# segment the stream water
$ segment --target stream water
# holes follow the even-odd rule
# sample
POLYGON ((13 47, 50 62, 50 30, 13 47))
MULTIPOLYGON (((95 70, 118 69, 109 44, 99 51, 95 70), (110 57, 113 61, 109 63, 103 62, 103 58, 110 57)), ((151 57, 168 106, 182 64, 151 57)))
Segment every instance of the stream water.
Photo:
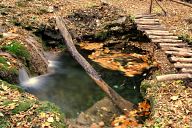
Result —
MULTIPOLYGON (((54 65, 53 67, 54 73, 50 73, 32 78, 29 80, 21 84, 28 92, 33 94, 41 100, 45 100, 50 101, 58 105, 68 118, 72 118, 77 116, 79 112, 86 110, 98 100, 102 98, 104 95, 103 93, 94 82, 86 73, 82 68, 68 53, 64 53, 64 54, 54 60, 54 65)), ((107 69, 102 69, 101 74, 104 79, 117 91, 123 96, 127 99, 135 103, 139 102, 141 100, 141 96, 137 85, 140 85, 139 81, 134 78, 129 79, 118 72, 111 71, 105 70, 107 69)))

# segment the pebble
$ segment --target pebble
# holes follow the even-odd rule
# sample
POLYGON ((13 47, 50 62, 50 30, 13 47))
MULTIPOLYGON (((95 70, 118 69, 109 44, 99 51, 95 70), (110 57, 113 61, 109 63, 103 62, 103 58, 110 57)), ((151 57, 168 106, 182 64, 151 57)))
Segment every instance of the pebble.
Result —
POLYGON ((104 126, 104 122, 102 121, 98 123, 100 127, 103 127, 104 126))

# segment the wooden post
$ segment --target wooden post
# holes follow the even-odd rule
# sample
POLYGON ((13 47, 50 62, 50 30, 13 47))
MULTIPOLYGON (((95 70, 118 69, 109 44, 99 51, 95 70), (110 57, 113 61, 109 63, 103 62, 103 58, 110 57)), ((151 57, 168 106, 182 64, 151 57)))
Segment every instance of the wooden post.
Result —
POLYGON ((122 97, 116 92, 103 80, 102 79, 95 70, 88 62, 77 50, 73 42, 72 38, 67 29, 62 18, 61 17, 57 17, 56 20, 57 27, 59 28, 60 32, 64 39, 67 46, 68 50, 76 61, 81 65, 88 74, 97 84, 107 95, 113 102, 114 103, 124 112, 131 110, 133 107, 133 103, 130 103, 132 102, 126 100, 122 97))
POLYGON ((149 14, 153 13, 152 12, 152 10, 153 0, 150 1, 150 5, 149 14))

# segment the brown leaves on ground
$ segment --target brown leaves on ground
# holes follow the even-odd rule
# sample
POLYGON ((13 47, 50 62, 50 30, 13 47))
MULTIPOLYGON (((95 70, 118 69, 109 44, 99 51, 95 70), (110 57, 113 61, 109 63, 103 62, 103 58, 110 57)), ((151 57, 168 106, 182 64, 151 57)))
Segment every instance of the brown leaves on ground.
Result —
POLYGON ((150 81, 152 85, 152 87, 148 89, 147 93, 147 97, 153 97, 153 103, 154 103, 153 107, 154 111, 152 116, 151 114, 151 118, 146 121, 146 127, 164 127, 183 128, 188 128, 192 127, 192 122, 191 117, 192 113, 192 88, 190 87, 184 86, 182 81, 178 80, 178 81, 162 83, 158 83, 158 84, 154 81, 150 81))
POLYGON ((37 100, 34 96, 23 92, 14 85, 10 85, 7 83, 0 80, 0 127, 11 127, 24 128, 35 127, 48 128, 52 128, 50 127, 56 128, 61 126, 64 127, 64 121, 57 109, 57 108, 50 104, 41 102, 37 100), (4 119, 2 121, 1 117, 2 118, 4 119))
POLYGON ((146 102, 148 101, 144 101, 138 104, 138 108, 134 110, 130 111, 125 115, 120 115, 120 116, 115 118, 113 122, 110 124, 115 128, 120 128, 135 127, 140 127, 143 125, 139 122, 142 120, 139 120, 143 117, 146 117, 150 115, 150 107, 149 103, 146 102))

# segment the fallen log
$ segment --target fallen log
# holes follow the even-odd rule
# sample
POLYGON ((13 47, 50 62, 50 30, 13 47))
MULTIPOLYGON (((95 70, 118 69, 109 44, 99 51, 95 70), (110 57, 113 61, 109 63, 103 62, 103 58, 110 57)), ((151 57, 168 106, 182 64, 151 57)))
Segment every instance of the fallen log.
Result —
POLYGON ((166 55, 167 54, 178 56, 187 57, 192 57, 192 53, 188 52, 185 52, 181 51, 183 52, 173 51, 165 51, 166 55))
POLYGON ((176 36, 161 36, 149 35, 149 38, 152 39, 175 39, 175 40, 179 38, 176 36))
POLYGON ((177 68, 192 68, 192 64, 190 63, 174 63, 174 67, 177 68))
POLYGON ((168 43, 179 43, 184 42, 182 40, 168 39, 152 39, 152 42, 157 43, 165 42, 168 43))
POLYGON ((191 73, 192 75, 192 69, 187 68, 183 68, 182 67, 181 72, 186 73, 191 73))
POLYGON ((128 111, 132 109, 133 107, 133 103, 130 103, 132 102, 126 100, 122 97, 109 86, 99 75, 95 70, 88 62, 77 50, 73 42, 72 38, 67 29, 64 23, 64 21, 61 17, 57 17, 56 20, 57 27, 59 28, 60 32, 64 39, 69 52, 70 52, 73 57, 84 69, 88 74, 97 84, 107 95, 113 102, 115 104, 123 111, 125 112, 125 110, 128 111))
POLYGON ((174 0, 170 0, 170 1, 180 4, 187 6, 192 8, 192 4, 190 4, 185 2, 174 0))
POLYGON ((163 81, 176 80, 181 80, 188 79, 192 79, 192 74, 188 73, 185 73, 181 74, 170 74, 158 76, 156 76, 157 81, 163 81))
POLYGON ((185 62, 192 63, 192 58, 182 58, 184 57, 180 58, 182 57, 178 57, 172 56, 174 57, 170 57, 170 61, 173 62, 185 62))

